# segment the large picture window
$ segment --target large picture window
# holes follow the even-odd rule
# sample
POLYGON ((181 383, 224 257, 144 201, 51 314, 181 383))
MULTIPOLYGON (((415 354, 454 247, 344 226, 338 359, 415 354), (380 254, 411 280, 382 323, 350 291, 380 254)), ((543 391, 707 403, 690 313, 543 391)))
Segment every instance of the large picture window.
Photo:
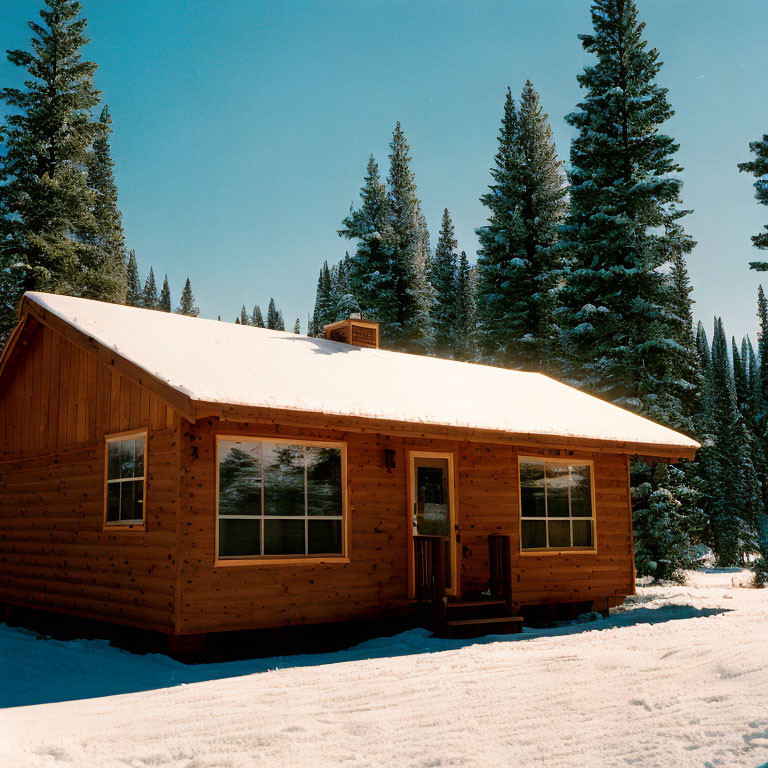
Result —
POLYGON ((219 437, 218 442, 218 559, 281 556, 297 557, 330 555, 344 556, 344 447, 338 444, 309 444, 258 439, 219 437))
POLYGON ((146 451, 146 432, 106 438, 106 508, 105 521, 107 526, 143 526, 145 518, 144 505, 146 451))
POLYGON ((520 457, 521 544, 522 550, 555 549, 594 549, 594 515, 592 493, 592 463, 566 462, 554 462, 541 459, 520 457))

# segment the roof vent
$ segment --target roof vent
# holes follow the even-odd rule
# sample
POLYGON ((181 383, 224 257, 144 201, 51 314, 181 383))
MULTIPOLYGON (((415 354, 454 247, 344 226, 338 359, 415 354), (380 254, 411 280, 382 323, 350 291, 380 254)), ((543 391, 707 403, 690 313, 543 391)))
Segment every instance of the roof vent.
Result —
POLYGON ((350 314, 348 319, 325 325, 323 329, 323 338, 360 347, 379 348, 379 323, 364 319, 360 312, 350 314))

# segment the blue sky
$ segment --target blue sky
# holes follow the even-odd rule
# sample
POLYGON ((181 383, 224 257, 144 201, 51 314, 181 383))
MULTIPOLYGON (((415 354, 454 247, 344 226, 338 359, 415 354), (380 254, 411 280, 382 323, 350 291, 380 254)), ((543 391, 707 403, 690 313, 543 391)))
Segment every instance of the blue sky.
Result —
MULTIPOLYGON (((324 259, 338 260, 350 245, 335 235, 340 222, 357 196, 369 153, 373 153, 386 173, 388 142, 396 120, 400 120, 411 145, 417 185, 434 241, 443 207, 450 208, 460 245, 473 258, 478 244, 473 230, 486 219, 478 199, 487 186, 506 86, 518 94, 526 78, 533 81, 550 116, 561 156, 567 160, 571 132, 562 119, 580 99, 576 75, 587 61, 576 35, 589 31, 589 3, 581 0, 365 1, 259 3, 245 0, 83 0, 91 42, 87 55, 99 65, 96 80, 114 117, 113 149, 127 244, 136 250, 142 276, 152 264, 160 277, 168 272, 175 303, 188 273, 203 316, 233 319, 242 304, 265 306, 273 295, 290 325, 312 309, 317 273, 324 259)), ((713 314, 723 314, 728 334, 755 333, 755 297, 760 275, 748 270, 748 260, 760 257, 748 240, 768 219, 753 198, 752 177, 737 172, 736 163, 748 159, 748 142, 768 132, 768 101, 766 97, 768 4, 761 0, 639 0, 649 42, 659 49, 665 65, 660 76, 676 112, 667 129, 682 145, 677 159, 684 165, 684 204, 695 211, 685 225, 698 242, 689 262, 698 316, 711 328, 713 314)), ((2 48, 26 47, 29 36, 25 22, 37 16, 41 0, 6 0, 3 7, 2 48)), ((20 73, 4 60, 0 64, 0 85, 17 84, 20 73)))

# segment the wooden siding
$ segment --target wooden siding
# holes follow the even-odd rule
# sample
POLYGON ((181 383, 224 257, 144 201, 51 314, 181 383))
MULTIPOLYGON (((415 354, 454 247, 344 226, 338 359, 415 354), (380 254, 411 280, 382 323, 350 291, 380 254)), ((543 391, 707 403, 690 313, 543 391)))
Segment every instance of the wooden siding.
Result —
POLYGON ((0 601, 52 610, 165 631, 173 631, 175 602, 176 513, 179 489, 179 434, 181 421, 177 414, 157 397, 48 328, 37 324, 27 332, 26 348, 4 372, 0 387, 0 601), (136 428, 148 428, 147 531, 103 530, 105 434, 136 428))
POLYGON ((423 439, 417 441, 382 435, 284 427, 272 424, 235 424, 209 419, 188 427, 184 435, 180 546, 179 632, 192 633, 362 618, 409 610, 407 466, 409 450, 454 452, 458 490, 457 510, 461 540, 458 546, 459 580, 463 592, 488 586, 488 533, 509 533, 512 538, 512 564, 515 581, 515 599, 524 604, 585 601, 614 597, 615 601, 634 591, 627 466, 625 456, 574 452, 574 457, 594 459, 596 485, 597 553, 519 554, 519 493, 517 475, 517 454, 533 455, 530 448, 423 439), (215 565, 215 434, 239 434, 248 435, 277 435, 283 438, 346 441, 349 485, 350 563, 276 565, 255 562, 249 565, 215 565), (396 469, 389 474, 384 467, 383 449, 396 450, 396 469))

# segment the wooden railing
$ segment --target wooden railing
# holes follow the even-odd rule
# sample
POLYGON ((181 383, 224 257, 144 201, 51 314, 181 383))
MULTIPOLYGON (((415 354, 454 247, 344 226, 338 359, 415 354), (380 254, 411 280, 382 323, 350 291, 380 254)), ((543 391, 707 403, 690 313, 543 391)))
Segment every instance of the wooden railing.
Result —
POLYGON ((489 587, 492 597, 503 597, 506 603, 508 612, 511 615, 516 612, 517 607, 512 598, 512 576, 511 567, 510 536, 501 534, 490 534, 488 538, 489 544, 489 558, 490 570, 489 587))
POLYGON ((433 619, 438 626, 444 621, 446 600, 445 591, 445 537, 430 535, 415 535, 413 539, 414 551, 415 589, 415 599, 421 604, 431 604, 433 619))

